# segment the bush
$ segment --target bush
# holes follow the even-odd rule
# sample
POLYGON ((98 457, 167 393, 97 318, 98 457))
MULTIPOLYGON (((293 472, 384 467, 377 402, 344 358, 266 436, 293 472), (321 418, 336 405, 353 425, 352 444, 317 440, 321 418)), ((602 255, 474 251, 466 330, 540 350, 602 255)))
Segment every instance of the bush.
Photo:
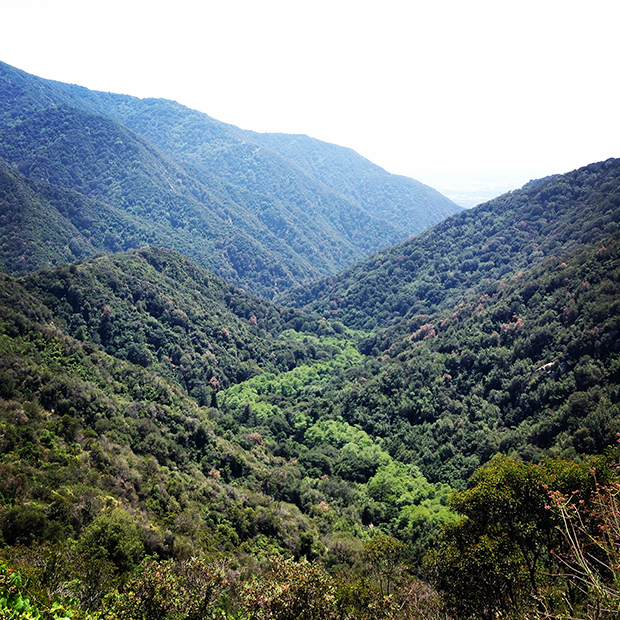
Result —
POLYGON ((224 602, 224 589, 227 583, 221 568, 216 568, 197 558, 181 562, 171 560, 160 562, 148 557, 141 563, 132 579, 127 584, 122 594, 107 599, 103 615, 108 620, 209 620, 224 617, 220 604, 224 602))
POLYGON ((105 560, 112 562, 121 574, 133 570, 144 555, 143 533, 141 528, 129 514, 121 509, 115 509, 98 516, 85 530, 77 544, 78 551, 84 555, 90 556, 94 559, 105 560))
POLYGON ((59 540, 62 536, 63 532, 61 525, 49 520, 43 509, 33 505, 18 505, 7 510, 0 519, 0 526, 5 543, 10 546, 19 545, 29 545, 36 541, 42 542, 59 540))

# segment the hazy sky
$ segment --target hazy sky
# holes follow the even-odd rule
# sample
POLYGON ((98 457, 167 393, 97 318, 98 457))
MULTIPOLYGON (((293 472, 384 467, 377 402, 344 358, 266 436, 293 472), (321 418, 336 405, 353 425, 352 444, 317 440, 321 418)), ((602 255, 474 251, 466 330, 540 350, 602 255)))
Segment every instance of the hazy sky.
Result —
POLYGON ((29 73, 95 89, 148 97, 166 97, 243 128, 266 132, 302 133, 351 148, 391 172, 410 176, 452 195, 501 190, 519 186, 530 179, 566 171, 610 157, 620 157, 620 46, 619 42, 620 4, 619 0, 424 0, 355 0, 250 0, 190 1, 0 0, 1 31, 0 59, 29 73))

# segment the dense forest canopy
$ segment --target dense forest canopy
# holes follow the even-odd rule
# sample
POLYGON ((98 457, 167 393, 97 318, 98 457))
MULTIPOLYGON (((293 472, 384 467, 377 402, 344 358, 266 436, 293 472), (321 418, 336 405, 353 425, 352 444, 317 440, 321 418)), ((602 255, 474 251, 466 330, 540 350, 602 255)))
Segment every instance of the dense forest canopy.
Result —
POLYGON ((0 617, 32 619, 383 619, 616 618, 620 612, 618 438, 620 434, 620 160, 611 160, 538 181, 463 213, 409 179, 391 176, 350 151, 301 136, 261 135, 228 126, 173 102, 137 99, 46 81, 0 64, 0 413, 0 617), (337 271, 375 250, 381 251, 328 278, 302 283, 337 271))
MULTIPOLYGON (((75 260, 102 251, 118 251, 153 243, 173 248, 229 280, 267 298, 294 285, 336 271, 387 245, 398 242, 461 209, 436 191, 414 180, 392 175, 347 149, 306 138, 302 142, 306 147, 288 153, 270 145, 272 139, 230 126, 174 102, 103 93, 37 78, 0 62, 0 157, 14 179, 3 179, 0 207, 7 218, 0 229, 9 240, 15 217, 9 208, 16 194, 31 214, 28 222, 31 241, 25 257, 30 268, 50 267, 61 260, 75 260), (347 183, 325 171, 325 167, 346 170, 347 183), (51 240, 48 213, 55 224, 51 240), (67 251, 62 236, 71 235, 67 251), (67 209, 64 201, 70 200, 73 208, 67 209)), ((17 239, 4 244, 4 270, 14 275, 25 274, 24 249, 17 239)))

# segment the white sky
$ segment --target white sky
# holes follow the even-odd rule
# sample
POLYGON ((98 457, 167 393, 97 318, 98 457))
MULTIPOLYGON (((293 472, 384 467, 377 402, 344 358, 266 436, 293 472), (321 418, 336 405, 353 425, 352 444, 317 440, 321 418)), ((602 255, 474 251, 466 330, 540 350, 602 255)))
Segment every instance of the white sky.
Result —
POLYGON ((503 191, 538 177, 565 172, 586 164, 620 155, 620 0, 372 0, 219 0, 176 0, 168 2, 135 0, 0 0, 0 59, 29 73, 94 89, 148 97, 166 97, 243 128, 266 132, 302 133, 351 148, 391 172, 411 176, 452 196, 503 191))

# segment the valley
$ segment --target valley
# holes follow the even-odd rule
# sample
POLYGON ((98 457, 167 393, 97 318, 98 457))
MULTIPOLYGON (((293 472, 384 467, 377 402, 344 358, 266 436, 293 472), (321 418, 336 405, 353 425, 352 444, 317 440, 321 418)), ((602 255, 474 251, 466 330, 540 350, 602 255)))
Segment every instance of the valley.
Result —
POLYGON ((617 442, 620 431, 620 160, 612 159, 535 182, 466 211, 425 185, 389 174, 352 151, 306 137, 246 132, 169 101, 139 99, 48 81, 0 64, 0 471, 0 611, 16 618, 299 618, 368 619, 585 617, 596 605, 601 618, 613 618, 620 596, 617 587, 617 442))

